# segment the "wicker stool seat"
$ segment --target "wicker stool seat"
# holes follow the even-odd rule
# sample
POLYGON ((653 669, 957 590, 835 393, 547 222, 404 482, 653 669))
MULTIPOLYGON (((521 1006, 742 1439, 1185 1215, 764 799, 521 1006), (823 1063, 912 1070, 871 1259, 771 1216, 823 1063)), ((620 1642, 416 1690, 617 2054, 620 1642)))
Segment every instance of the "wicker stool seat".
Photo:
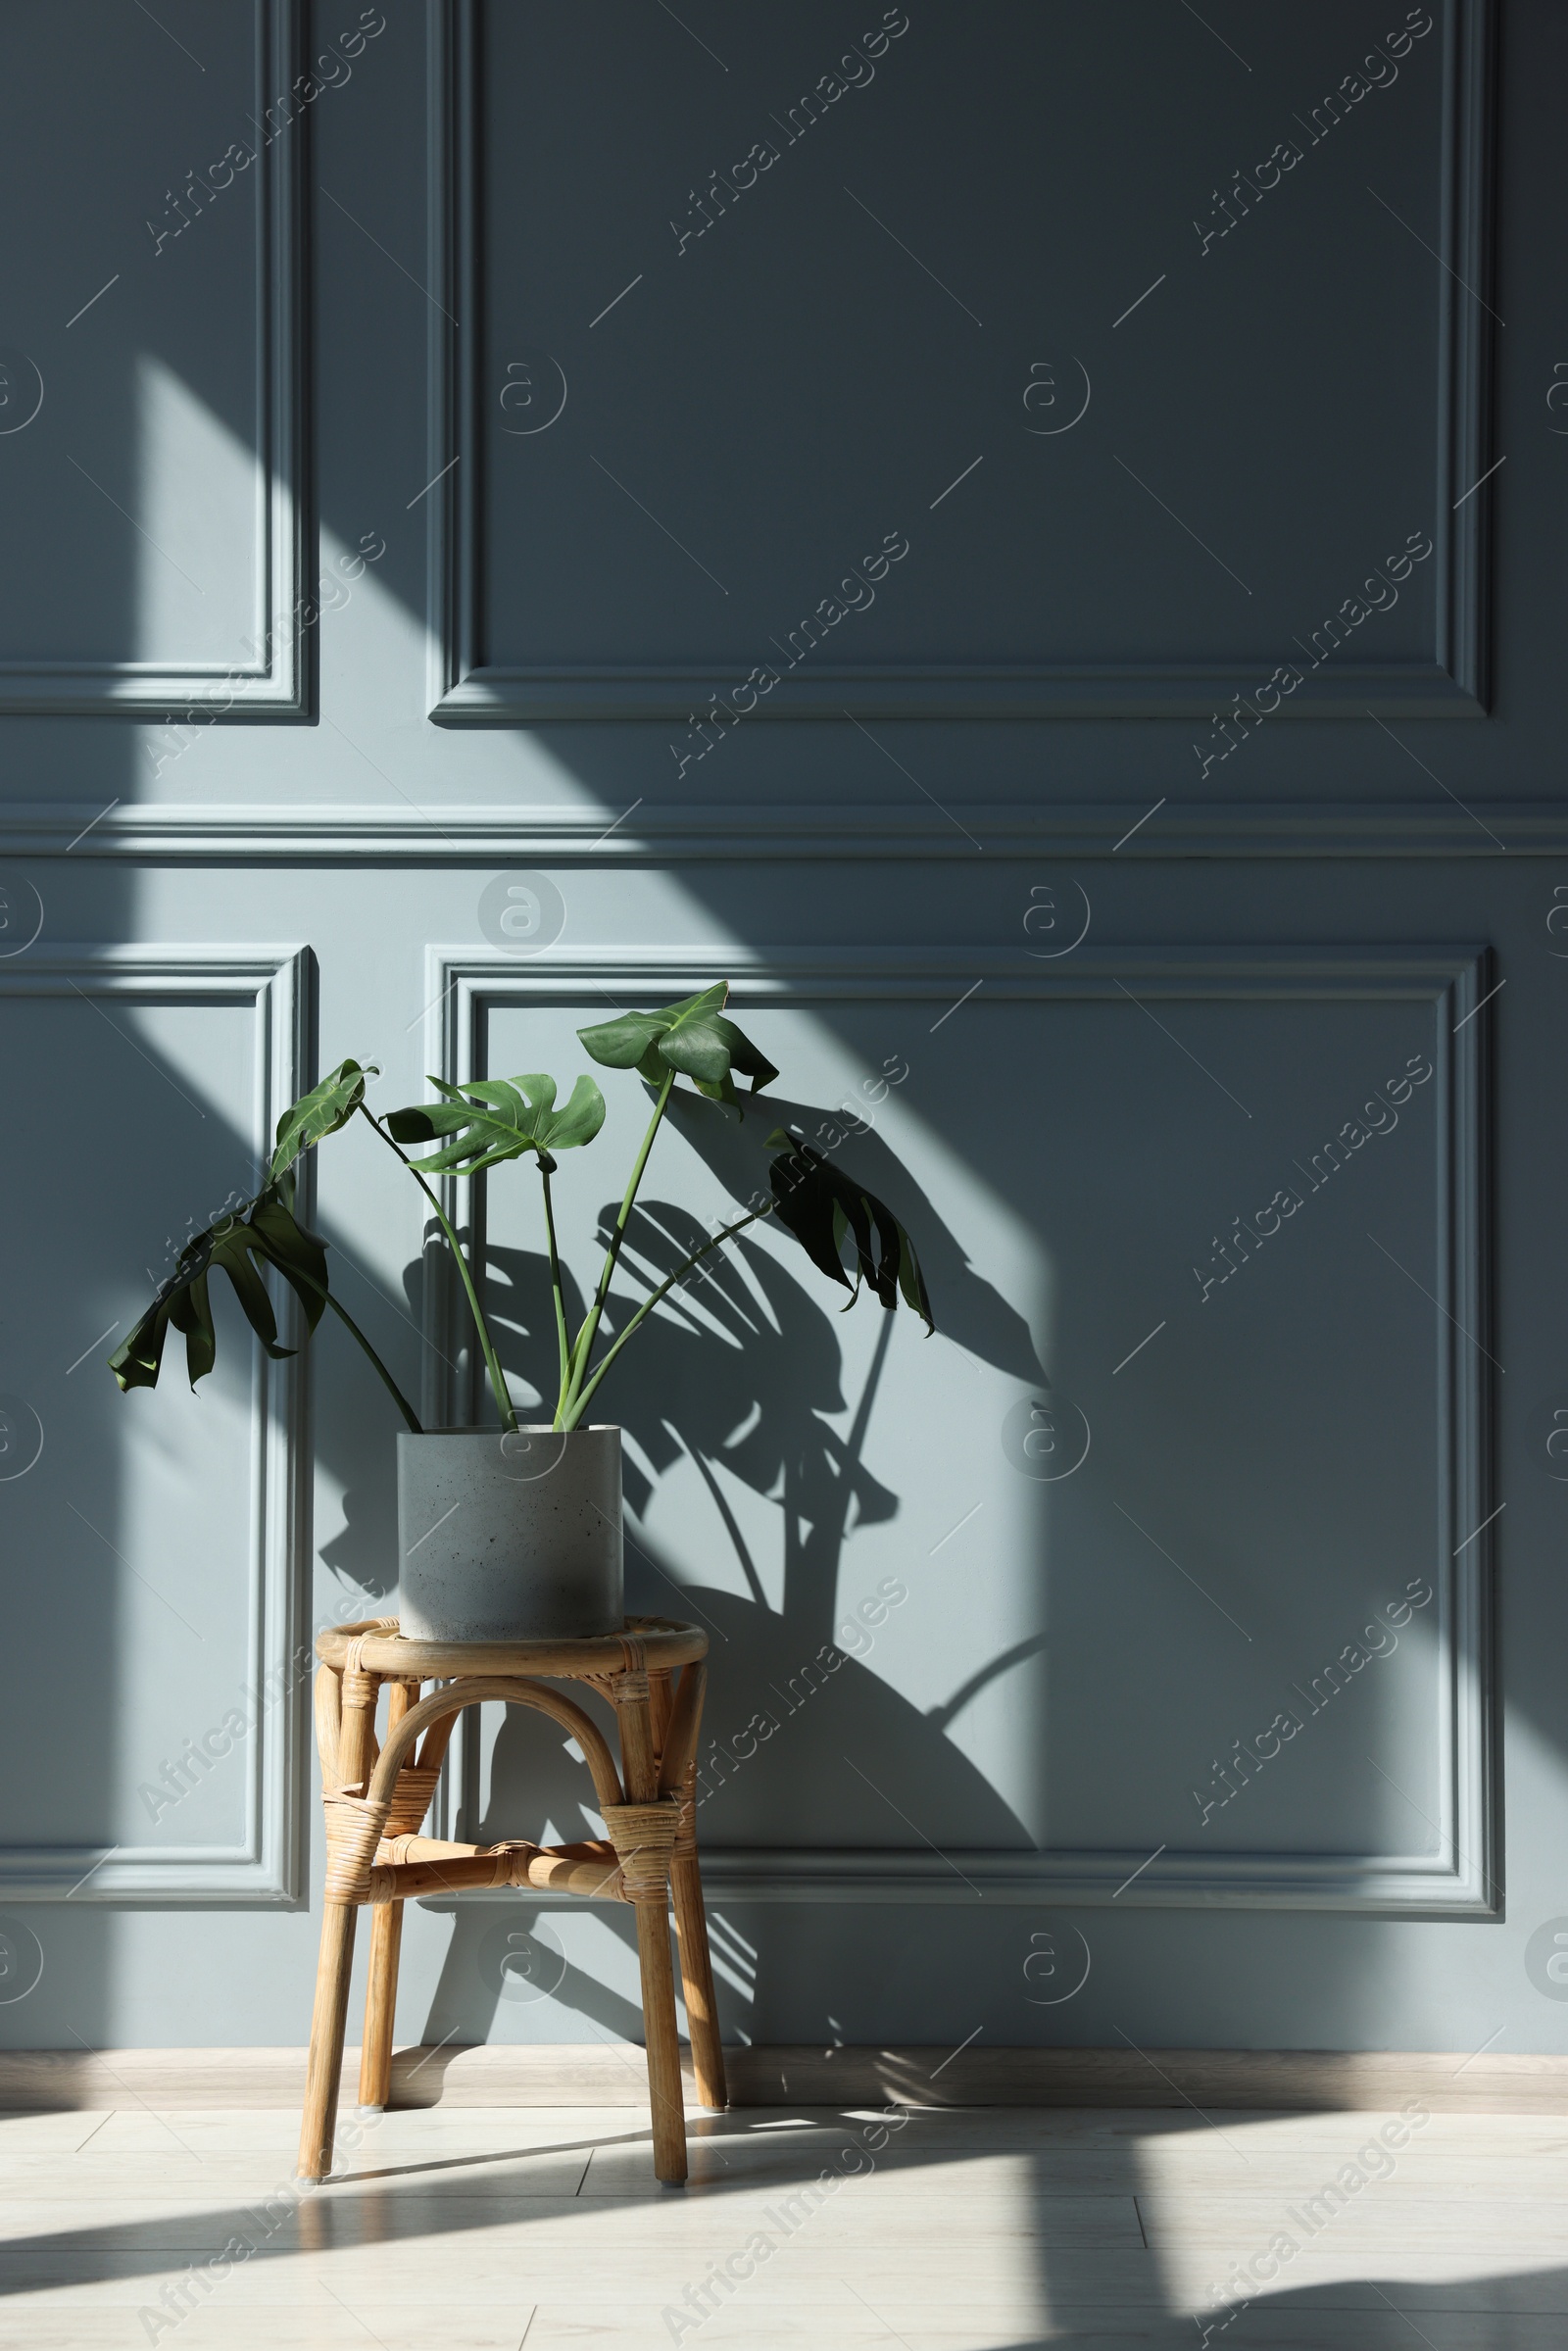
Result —
POLYGON ((389 2099, 395 1998, 405 1899, 479 1887, 511 1887, 629 1902, 635 1907, 657 2177, 667 2185, 683 2184, 688 2165, 668 1923, 671 1892, 699 2100, 722 2109, 726 2094, 695 1833, 695 1760, 705 1683, 706 1634, 668 1619, 628 1618, 621 1634, 587 1640, 457 1644, 403 1640, 394 1617, 344 1626, 318 1636, 315 1708, 326 1829, 325 1897, 299 2160, 299 2177, 319 2180, 331 2170, 357 1909, 372 1906, 372 1931, 360 2089, 362 2107, 382 2109, 389 2099), (546 1712, 573 1736, 588 1766, 608 1838, 547 1847, 521 1840, 481 1847, 420 1835, 458 1714, 489 1699, 528 1705, 546 1712), (612 1704, 620 1748, 619 1767, 598 1723, 553 1682, 583 1681, 612 1704), (385 1739, 377 1741, 375 1711, 382 1684, 389 1690, 385 1739))

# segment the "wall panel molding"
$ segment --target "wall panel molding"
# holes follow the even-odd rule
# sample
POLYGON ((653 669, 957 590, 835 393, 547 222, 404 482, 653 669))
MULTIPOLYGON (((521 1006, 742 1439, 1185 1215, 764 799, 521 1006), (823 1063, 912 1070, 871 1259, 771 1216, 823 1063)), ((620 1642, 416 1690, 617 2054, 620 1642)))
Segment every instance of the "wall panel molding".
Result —
MULTIPOLYGON (((1128 989, 1143 1003, 1410 1003, 1432 1010, 1438 1133, 1433 1179, 1438 1238, 1438 1536, 1429 1574, 1440 1599, 1440 1697, 1432 1743, 1441 1796, 1440 1850, 1377 1854, 1170 1851, 958 1851, 962 1880, 944 1856, 915 1849, 704 1847, 705 1882, 715 1898, 769 1901, 973 1902, 1024 1903, 1330 1910, 1373 1915, 1495 1917, 1500 1912, 1494 1668, 1491 1630, 1490 1271, 1488 1011, 1490 950, 1477 946, 1258 947, 1087 947, 1050 972, 987 953, 891 951, 830 954, 703 947, 547 953, 524 963, 490 949, 429 948, 426 958, 425 1066, 453 1085, 485 1075, 487 1020, 492 1007, 565 1005, 599 1016, 608 993, 626 1006, 655 1005, 724 975, 734 1005, 783 1007, 868 1001, 948 1005, 981 980, 976 1004, 1123 1002, 1128 989)), ((471 1397, 450 1366, 464 1347, 454 1283, 426 1284, 426 1413, 454 1425, 471 1418, 471 1397)), ((447 1178, 447 1213, 482 1234, 482 1204, 467 1182, 447 1178)))
MULTIPOLYGON (((486 232, 479 193, 482 73, 479 0, 434 0, 430 20, 427 159, 431 304, 428 565, 429 716, 442 725, 508 725, 614 718, 684 721, 710 693, 745 685, 749 663, 532 663, 490 651, 480 591, 485 474, 477 362, 482 335, 486 232)), ((1431 659, 1395 664, 1348 661, 1309 675, 1279 710, 1289 718, 1484 716, 1487 706, 1493 486, 1483 480, 1490 465, 1495 0, 1439 0, 1443 55, 1438 202, 1437 362, 1431 390, 1439 452, 1431 498, 1438 597, 1431 659)), ((787 673, 753 709, 762 718, 1190 717, 1206 721, 1246 681, 1295 658, 1285 643, 1263 660, 1096 663, 922 662, 827 666, 815 675, 787 673)))
POLYGON ((0 803, 0 857, 181 862, 374 862, 416 865, 540 863, 664 865, 753 859, 950 861, 956 855, 1005 857, 1161 858, 1436 858, 1485 860, 1568 857, 1568 799, 1480 802, 1483 814, 1407 803, 1182 803, 1113 802, 1096 806, 958 802, 971 839, 929 808, 878 804, 644 807, 617 822, 602 808, 582 806, 454 806, 434 816, 398 804, 128 804, 104 810, 85 804, 0 803))
MULTIPOLYGON (((243 667, 62 660, 46 662, 0 661, 0 715, 106 716, 245 722, 305 717, 313 702, 315 636, 295 616, 307 580, 310 552, 307 199, 308 118, 297 118, 278 134, 259 134, 254 165, 263 185, 255 251, 257 362, 256 414, 262 424, 259 496, 263 527, 253 595, 264 659, 243 667)), ((254 122, 291 93, 303 61, 306 0, 255 0, 254 122)))
MULTIPOLYGON (((0 1896, 25 1902, 169 1899, 180 1903, 292 1903, 300 1897, 303 1854, 304 1744, 310 1680, 288 1670, 306 1619, 301 1574, 307 1558, 309 1489, 305 1357, 272 1363, 253 1340, 251 1458, 246 1587, 240 1600, 247 1627, 248 1685, 255 1690, 277 1675, 283 1694, 261 1709, 246 1750, 245 1838, 237 1847, 183 1848, 154 1843, 115 1847, 0 1845, 0 1896)), ((252 1020, 256 1072, 251 1138, 258 1165, 266 1167, 278 1115, 304 1089, 309 1048, 309 951, 302 948, 199 946, 56 947, 0 966, 0 1012, 30 997, 128 1005, 152 1002, 225 1006, 252 1020)), ((297 1307, 288 1297, 277 1301, 280 1338, 297 1346, 297 1307)))

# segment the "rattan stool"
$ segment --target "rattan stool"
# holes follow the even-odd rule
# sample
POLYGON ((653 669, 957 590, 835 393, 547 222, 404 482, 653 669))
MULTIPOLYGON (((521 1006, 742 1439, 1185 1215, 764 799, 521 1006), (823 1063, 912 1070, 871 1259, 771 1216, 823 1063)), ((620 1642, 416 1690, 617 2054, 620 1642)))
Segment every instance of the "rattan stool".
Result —
POLYGON ((635 1904, 656 2175, 665 2185, 681 2185, 688 2168, 668 1922, 671 1888, 699 2100, 716 2110, 727 2102, 695 1834, 695 1759, 706 1675, 707 1635, 662 1618, 629 1618, 619 1637, 460 1645, 403 1640, 395 1617, 343 1626, 318 1636, 315 1709, 326 1827, 325 1899, 298 2167, 300 2179, 320 2180, 331 2170, 357 1909, 370 1903, 373 1917, 360 2092, 362 2106, 382 2109, 388 2100, 403 1904, 410 1896, 506 1886, 635 1904), (513 1841, 485 1848, 419 1836, 456 1719, 463 1708, 492 1699, 531 1705, 566 1727, 583 1751, 610 1838, 550 1847, 513 1841), (595 1721, 550 1679, 585 1681, 613 1704, 622 1768, 595 1721), (390 1689, 385 1742, 378 1745, 374 1716, 381 1684, 390 1689), (419 1697, 429 1680, 445 1685, 419 1697))

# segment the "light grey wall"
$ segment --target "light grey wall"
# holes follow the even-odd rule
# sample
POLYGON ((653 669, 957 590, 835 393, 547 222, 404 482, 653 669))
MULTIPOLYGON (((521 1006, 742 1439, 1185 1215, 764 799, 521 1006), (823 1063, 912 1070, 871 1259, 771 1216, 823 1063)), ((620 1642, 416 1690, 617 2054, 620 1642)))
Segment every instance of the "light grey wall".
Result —
MULTIPOLYGON (((308 2028, 320 1848, 300 1656, 318 1626, 391 1607, 393 1419, 335 1329, 295 1366, 252 1362, 231 1326, 210 1382, 119 1398, 102 1363, 189 1232, 249 1187, 278 1106, 345 1053, 378 1062, 387 1106, 443 1078, 583 1066, 578 1025, 727 976, 795 1117, 896 1204, 923 1252, 940 1333, 839 1303, 786 1241, 747 1242, 605 1392, 627 1432, 630 1602, 707 1620, 713 1649, 702 1815, 727 2033, 789 2039, 1544 2049, 1565 2045, 1550 1941, 1561 1913, 1563 1417, 1557 1217, 1568 835, 1554 793, 1565 427, 1542 241, 1564 171, 1548 106, 1566 36, 1543 4, 1391 12, 1378 67, 1364 10, 928 10, 538 8, 139 10, 80 4, 5 23, 11 217, 83 119, 90 158, 20 245, 5 334, 0 1006, 11 1082, 1 1470, 16 1754, 0 1846, 0 2034, 23 2046, 301 2042, 308 2028), (547 945, 519 953, 487 912, 499 878, 545 876, 562 906, 547 945), (207 1735, 227 1751, 177 1803, 158 1796, 165 1766, 207 1735), (79 68, 65 91, 44 34, 72 18, 79 68)), ((411 1914, 398 2023, 403 2039, 636 2036, 636 1960, 619 1914, 478 1900, 411 1914), (538 1936, 537 1999, 500 1970, 515 1929, 538 1936)), ((386 1156, 348 1135, 321 1154, 315 1210, 350 1307, 434 1411, 476 1410, 473 1367, 421 1279, 418 1200, 386 1156)), ((449 1804, 485 1835, 580 1833, 580 1778, 544 1723, 488 1720, 459 1745, 449 1804)), ((476 1214, 519 1401, 549 1368, 534 1200, 505 1169, 476 1214)), ((649 1198, 702 1221, 755 1182, 768 1125, 712 1118, 662 1140, 649 1198)), ((607 1136, 564 1174, 564 1241, 580 1280, 639 1107, 613 1091, 607 1136)))

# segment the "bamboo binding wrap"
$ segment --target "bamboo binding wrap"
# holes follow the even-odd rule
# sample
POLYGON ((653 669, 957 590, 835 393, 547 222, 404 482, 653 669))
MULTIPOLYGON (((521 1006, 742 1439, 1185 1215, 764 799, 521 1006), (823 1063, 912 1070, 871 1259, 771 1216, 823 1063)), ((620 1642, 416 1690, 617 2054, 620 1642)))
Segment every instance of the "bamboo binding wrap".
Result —
POLYGON ((620 1874, 627 1899, 665 1901, 670 1862, 675 1845, 680 1808, 675 1798, 662 1798, 647 1802, 604 1806, 607 1829, 620 1864, 620 1874))
POLYGON ((688 1768, 681 1792, 677 1798, 677 1826, 671 1860, 695 1859, 697 1855, 695 1768, 688 1768))
POLYGON ((440 1765, 428 1767, 407 1762, 399 1771, 393 1788, 384 1837, 397 1838, 416 1836, 432 1802, 440 1771, 440 1765))
POLYGON ((368 1901, 371 1868, 390 1814, 391 1804, 342 1788, 323 1793, 326 1840, 325 1893, 327 1900, 356 1905, 368 1901))

